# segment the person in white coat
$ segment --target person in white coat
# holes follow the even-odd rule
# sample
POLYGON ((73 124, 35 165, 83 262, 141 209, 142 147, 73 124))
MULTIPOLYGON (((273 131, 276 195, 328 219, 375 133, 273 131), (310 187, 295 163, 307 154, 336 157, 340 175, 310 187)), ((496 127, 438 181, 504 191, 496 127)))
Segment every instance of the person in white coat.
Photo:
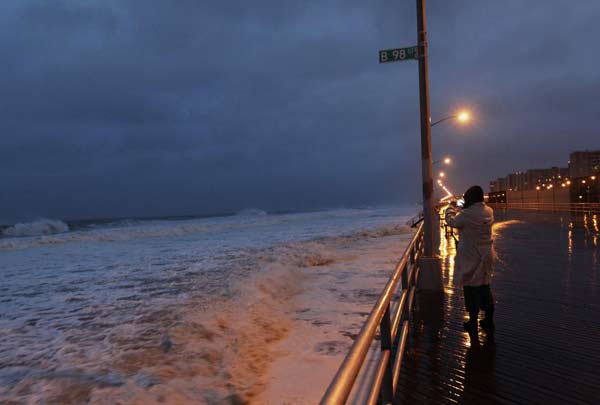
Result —
POLYGON ((459 238, 455 263, 455 283, 463 287, 466 310, 469 314, 469 321, 464 323, 464 327, 467 332, 476 334, 478 330, 478 316, 480 309, 484 311, 485 317, 479 324, 488 333, 492 332, 495 326, 493 321, 494 307, 493 298, 490 287, 495 257, 492 236, 492 227, 494 220, 493 210, 484 203, 483 189, 478 186, 473 186, 464 193, 464 204, 462 209, 452 204, 446 209, 445 216, 446 222, 449 226, 458 229, 459 238))

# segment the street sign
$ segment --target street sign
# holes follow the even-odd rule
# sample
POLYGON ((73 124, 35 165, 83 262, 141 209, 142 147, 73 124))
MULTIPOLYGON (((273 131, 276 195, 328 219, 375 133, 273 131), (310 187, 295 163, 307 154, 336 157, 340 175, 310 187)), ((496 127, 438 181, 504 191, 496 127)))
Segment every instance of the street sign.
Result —
POLYGON ((407 60, 412 59, 418 59, 418 46, 412 46, 414 47, 399 48, 395 49, 383 50, 379 51, 379 62, 382 63, 390 62, 407 60))

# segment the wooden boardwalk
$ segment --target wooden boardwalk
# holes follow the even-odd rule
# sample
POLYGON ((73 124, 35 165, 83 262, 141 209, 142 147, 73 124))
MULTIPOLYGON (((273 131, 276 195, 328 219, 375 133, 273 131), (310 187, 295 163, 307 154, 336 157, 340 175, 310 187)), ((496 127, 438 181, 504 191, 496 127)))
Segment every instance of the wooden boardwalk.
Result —
POLYGON ((462 328, 465 315, 461 290, 453 286, 454 243, 452 239, 441 242, 446 288, 446 295, 418 293, 412 329, 398 387, 401 403, 542 403, 547 404, 600 403, 600 231, 600 217, 595 224, 590 217, 584 227, 569 228, 570 218, 561 219, 551 214, 525 214, 512 211, 499 219, 516 219, 524 222, 507 222, 496 230, 495 244, 500 257, 492 287, 496 304, 496 333, 491 337, 480 331, 478 342, 470 340, 462 328))

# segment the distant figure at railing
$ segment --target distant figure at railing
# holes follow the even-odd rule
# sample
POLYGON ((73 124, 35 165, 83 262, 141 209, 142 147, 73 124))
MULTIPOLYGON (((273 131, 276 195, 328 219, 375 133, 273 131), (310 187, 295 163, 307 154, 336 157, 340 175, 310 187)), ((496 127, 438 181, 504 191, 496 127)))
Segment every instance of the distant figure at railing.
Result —
POLYGON ((472 186, 464 193, 464 207, 460 208, 455 201, 445 210, 445 220, 448 225, 459 230, 459 237, 455 265, 455 279, 458 285, 463 287, 464 293, 465 307, 469 314, 469 321, 464 323, 464 328, 471 336, 476 337, 478 330, 478 317, 480 308, 486 315, 479 325, 488 333, 493 332, 494 328, 493 316, 494 312, 494 304, 490 286, 495 255, 492 238, 492 225, 494 221, 493 210, 484 203, 484 194, 482 188, 478 186, 472 186))

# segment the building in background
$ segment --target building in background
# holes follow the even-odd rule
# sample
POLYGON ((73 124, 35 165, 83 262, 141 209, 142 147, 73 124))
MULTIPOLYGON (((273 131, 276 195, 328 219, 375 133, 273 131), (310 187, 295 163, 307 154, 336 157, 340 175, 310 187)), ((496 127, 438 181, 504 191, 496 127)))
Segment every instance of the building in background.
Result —
POLYGON ((539 186, 540 187, 546 187, 549 185, 560 185, 564 180, 569 178, 569 169, 567 168, 552 167, 547 169, 531 169, 526 171, 526 181, 527 183, 523 190, 532 190, 539 186))
POLYGON ((558 167, 529 169, 523 172, 517 172, 509 174, 505 177, 490 181, 488 198, 489 202, 506 203, 543 204, 574 203, 600 203, 600 151, 575 151, 569 154, 570 158, 568 168, 562 168, 558 167))
POLYGON ((549 185, 558 186, 569 178, 569 168, 552 167, 543 169, 530 169, 524 172, 518 172, 509 174, 505 177, 490 181, 490 193, 506 191, 519 191, 534 190, 538 187, 544 188, 549 185))
POLYGON ((497 179, 492 181, 491 180, 489 185, 490 187, 490 191, 493 192, 505 191, 507 188, 508 183, 507 178, 499 178, 497 179))
POLYGON ((572 178, 576 178, 596 175, 600 175, 600 150, 594 151, 575 151, 569 154, 569 176, 572 178))

